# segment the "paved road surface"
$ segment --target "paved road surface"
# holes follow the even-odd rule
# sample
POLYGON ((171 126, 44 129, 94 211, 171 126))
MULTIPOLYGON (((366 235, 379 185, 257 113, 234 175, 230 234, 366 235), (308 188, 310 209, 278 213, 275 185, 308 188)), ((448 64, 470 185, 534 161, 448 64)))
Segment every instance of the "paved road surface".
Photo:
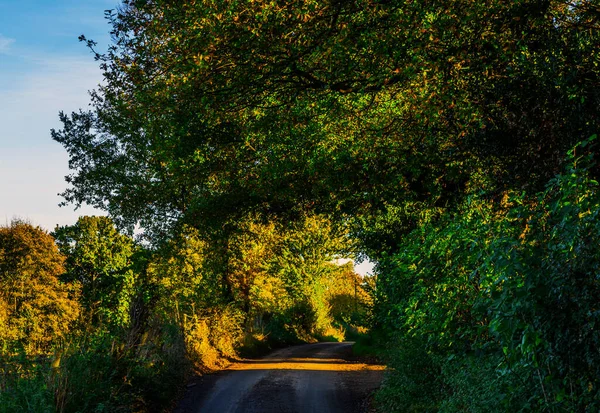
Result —
POLYGON ((255 360, 246 360, 232 365, 227 371, 214 375, 204 376, 190 391, 176 411, 178 413, 336 413, 356 413, 366 411, 369 394, 380 385, 383 374, 383 367, 352 361, 351 352, 352 342, 344 343, 322 343, 297 346, 279 350, 264 358, 255 360))

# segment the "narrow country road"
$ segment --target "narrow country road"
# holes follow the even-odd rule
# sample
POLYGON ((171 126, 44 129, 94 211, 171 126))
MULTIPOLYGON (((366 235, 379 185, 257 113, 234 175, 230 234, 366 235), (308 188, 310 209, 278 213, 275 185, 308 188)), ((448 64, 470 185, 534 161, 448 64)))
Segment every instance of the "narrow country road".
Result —
POLYGON ((383 374, 383 366, 352 361, 351 342, 343 343, 321 343, 296 346, 276 351, 268 356, 257 360, 247 360, 231 365, 227 371, 213 375, 205 376, 192 387, 180 405, 175 411, 179 413, 336 413, 357 413, 366 411, 368 395, 380 385, 383 374))

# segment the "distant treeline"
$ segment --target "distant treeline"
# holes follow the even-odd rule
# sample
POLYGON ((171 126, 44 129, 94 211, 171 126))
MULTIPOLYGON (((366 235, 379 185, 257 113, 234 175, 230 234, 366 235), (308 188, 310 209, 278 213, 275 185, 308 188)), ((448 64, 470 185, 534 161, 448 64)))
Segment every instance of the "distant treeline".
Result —
POLYGON ((179 235, 158 249, 145 248, 119 232, 108 217, 81 217, 75 225, 59 227, 51 234, 26 222, 16 221, 0 230, 0 412, 99 412, 160 411, 170 407, 185 380, 193 370, 204 371, 218 368, 241 354, 258 355, 275 346, 319 339, 342 340, 346 333, 363 332, 371 307, 371 282, 356 274, 351 263, 341 266, 334 261, 340 251, 351 253, 353 246, 345 231, 337 231, 323 217, 311 216, 284 231, 281 225, 249 219, 222 242, 207 239, 191 228, 184 228, 179 235))

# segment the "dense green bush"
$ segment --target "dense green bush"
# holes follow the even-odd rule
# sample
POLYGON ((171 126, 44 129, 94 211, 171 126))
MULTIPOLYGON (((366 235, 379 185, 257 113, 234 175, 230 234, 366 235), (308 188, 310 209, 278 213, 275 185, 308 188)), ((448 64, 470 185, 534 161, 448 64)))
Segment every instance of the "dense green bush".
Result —
POLYGON ((598 183, 588 175, 593 165, 591 157, 584 151, 593 138, 571 150, 566 171, 550 181, 545 191, 532 197, 521 194, 507 194, 500 202, 473 195, 453 214, 447 214, 441 219, 424 216, 417 228, 408 235, 399 252, 381 261, 378 322, 399 336, 390 359, 391 371, 380 397, 384 406, 396 411, 569 411, 598 411, 600 392, 600 355, 597 351, 600 333, 595 327, 599 321, 600 271, 600 195, 598 183), (423 408, 422 393, 431 395, 427 401, 438 401, 423 408), (428 365, 427 374, 422 374, 422 365, 410 369, 418 360, 428 365))
POLYGON ((54 412, 54 395, 50 384, 48 378, 51 372, 50 367, 44 360, 36 360, 29 358, 23 353, 10 357, 3 355, 0 359, 0 413, 28 412, 33 411, 43 413, 50 413, 54 412))
POLYGON ((388 411, 418 413, 435 412, 442 395, 443 388, 441 374, 441 369, 438 358, 428 349, 422 337, 416 336, 396 337, 389 352, 388 365, 392 370, 388 372, 382 387, 378 393, 376 400, 381 411, 388 411))
POLYGON ((453 357, 443 363, 440 379, 444 383, 445 391, 445 396, 440 402, 439 411, 445 413, 461 412, 478 413, 513 411, 518 411, 527 405, 527 400, 524 395, 530 393, 535 384, 531 382, 523 382, 514 374, 504 374, 497 368, 503 364, 503 356, 495 352, 491 354, 472 354, 459 357, 453 357), (508 398, 515 389, 520 389, 517 393, 508 398))
POLYGON ((516 197, 505 222, 520 222, 520 234, 506 230, 491 246, 491 254, 486 264, 494 281, 490 289, 489 308, 490 332, 505 354, 505 369, 525 372, 521 379, 537 383, 529 403, 542 409, 580 411, 597 411, 600 407, 600 355, 598 348, 600 333, 595 327, 600 320, 600 313, 597 308, 600 295, 600 249, 600 193, 597 181, 591 178, 589 172, 593 165, 591 156, 576 156, 577 151, 583 152, 590 141, 586 141, 570 152, 570 162, 568 168, 549 183, 547 190, 528 205, 522 197, 516 197))

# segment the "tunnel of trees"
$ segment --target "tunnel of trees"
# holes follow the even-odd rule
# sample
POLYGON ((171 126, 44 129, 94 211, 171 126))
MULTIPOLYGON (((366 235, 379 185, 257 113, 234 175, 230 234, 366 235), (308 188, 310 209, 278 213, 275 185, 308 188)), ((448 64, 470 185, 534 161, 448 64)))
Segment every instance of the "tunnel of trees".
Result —
POLYGON ((60 116, 63 126, 51 134, 69 153, 68 187, 63 194, 65 204, 88 204, 106 211, 110 217, 83 217, 75 224, 48 233, 21 221, 0 229, 0 412, 37 403, 39 411, 151 411, 166 408, 189 369, 215 369, 228 358, 263 351, 270 346, 319 339, 362 338, 378 348, 390 368, 376 401, 381 411, 418 412, 594 412, 600 410, 600 218, 596 137, 600 124, 600 6, 592 0, 488 0, 408 1, 392 0, 208 1, 124 0, 118 9, 106 12, 113 40, 108 49, 82 36, 104 72, 102 84, 92 93, 90 109, 60 116), (338 258, 366 259, 376 262, 376 277, 360 277, 338 258))

